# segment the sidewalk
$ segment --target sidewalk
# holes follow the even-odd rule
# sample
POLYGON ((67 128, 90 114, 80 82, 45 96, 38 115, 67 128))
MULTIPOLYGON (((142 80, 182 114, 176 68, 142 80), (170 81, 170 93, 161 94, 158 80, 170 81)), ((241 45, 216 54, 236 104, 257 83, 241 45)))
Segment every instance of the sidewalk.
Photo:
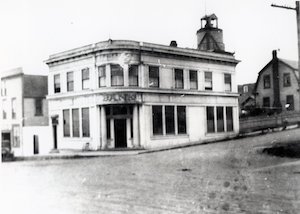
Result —
POLYGON ((115 151, 88 151, 68 150, 63 150, 56 153, 51 153, 44 155, 25 156, 21 157, 15 157, 14 161, 33 160, 42 160, 61 159, 68 159, 87 158, 100 157, 119 156, 124 156, 135 155, 139 154, 142 150, 135 150, 115 151))
MULTIPOLYGON (((20 157, 15 157, 14 161, 33 160, 42 160, 61 159, 65 159, 88 158, 98 157, 121 156, 126 156, 157 152, 169 150, 189 147, 202 145, 209 144, 218 143, 230 140, 237 140, 243 138, 249 138, 258 136, 263 135, 268 135, 268 133, 254 132, 255 133, 249 133, 246 135, 231 137, 217 140, 209 139, 211 140, 190 142, 185 144, 168 146, 169 147, 162 147, 150 149, 138 149, 132 150, 128 149, 120 150, 112 150, 90 151, 68 150, 61 150, 57 153, 51 153, 44 155, 39 155, 20 157)), ((272 143, 268 142, 267 144, 253 145, 253 148, 258 151, 262 151, 263 149, 273 147, 272 143)), ((278 132, 282 132, 293 129, 298 128, 295 126, 291 126, 284 130, 280 129, 274 130, 270 133, 278 132)))

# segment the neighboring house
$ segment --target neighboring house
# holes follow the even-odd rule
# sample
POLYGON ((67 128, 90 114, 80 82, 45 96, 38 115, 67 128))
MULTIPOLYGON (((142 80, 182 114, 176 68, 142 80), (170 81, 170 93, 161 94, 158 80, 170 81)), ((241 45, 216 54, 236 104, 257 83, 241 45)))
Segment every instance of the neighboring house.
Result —
MULTIPOLYGON (((108 40, 59 53, 50 56, 46 62, 49 67, 48 88, 49 115, 52 119, 53 143, 57 149, 92 149, 147 148, 162 147, 216 139, 221 139, 237 135, 239 131, 238 102, 235 68, 238 62, 232 53, 225 52, 220 45, 207 45, 208 49, 200 51, 199 49, 179 48, 174 40, 169 46, 126 40, 108 40)), ((203 34, 215 28, 210 17, 204 17, 208 27, 197 32, 199 42, 207 42, 203 39, 203 34)), ((222 35, 218 34, 218 42, 222 35)), ((211 38, 209 42, 215 42, 211 38)), ((205 47, 199 43, 199 47, 205 47)))
POLYGON ((255 83, 247 83, 249 84, 238 85, 238 87, 239 99, 238 97, 239 102, 240 114, 244 111, 246 111, 252 108, 255 108, 255 98, 253 92, 254 86, 255 88, 255 83))
POLYGON ((0 73, 1 82, 1 86, 0 109, 1 107, 0 123, 2 143, 2 147, 8 147, 13 151, 15 156, 24 156, 36 154, 47 153, 50 151, 52 144, 49 144, 51 136, 49 131, 48 112, 48 106, 46 98, 47 92, 47 76, 30 75, 24 74, 22 68, 11 69, 0 73))
POLYGON ((254 92, 256 97, 256 103, 257 107, 261 108, 268 112, 269 111, 274 111, 278 112, 285 111, 299 111, 299 86, 298 81, 299 77, 298 68, 298 62, 282 59, 277 57, 277 53, 274 49, 273 53, 272 51, 273 57, 271 61, 260 71, 254 88, 254 92))

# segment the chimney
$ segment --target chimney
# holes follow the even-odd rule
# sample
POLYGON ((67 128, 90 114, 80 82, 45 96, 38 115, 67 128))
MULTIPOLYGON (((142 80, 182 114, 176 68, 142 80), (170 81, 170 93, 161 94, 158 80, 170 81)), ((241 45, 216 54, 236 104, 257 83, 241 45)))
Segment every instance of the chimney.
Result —
POLYGON ((277 52, 278 51, 274 50, 272 52, 273 59, 277 59, 277 52))
POLYGON ((177 42, 174 40, 173 39, 170 43, 170 46, 173 47, 177 47, 177 42))

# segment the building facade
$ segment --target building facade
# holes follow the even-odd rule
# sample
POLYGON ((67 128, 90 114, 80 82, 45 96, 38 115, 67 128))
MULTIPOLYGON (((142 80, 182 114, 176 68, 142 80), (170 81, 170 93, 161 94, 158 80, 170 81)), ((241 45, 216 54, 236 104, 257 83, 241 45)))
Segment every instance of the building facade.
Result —
POLYGON ((47 76, 30 75, 24 74, 22 68, 17 68, 0 73, 1 77, 1 97, 0 102, 1 114, 0 121, 2 148, 4 147, 9 149, 13 152, 15 156, 26 156, 36 154, 45 154, 49 152, 52 140, 48 136, 49 131, 48 106, 46 98, 47 92, 47 76))
POLYGON ((171 146, 195 142, 226 138, 237 134, 239 130, 238 113, 238 96, 235 78, 235 67, 238 62, 230 52, 201 51, 197 49, 179 48, 174 41, 169 46, 126 40, 109 40, 56 54, 50 56, 46 62, 49 67, 48 88, 49 115, 51 120, 54 147, 58 149, 90 149, 94 150, 105 149, 132 148, 153 148, 171 146))
POLYGON ((299 85, 298 83, 299 79, 298 64, 296 61, 292 61, 283 59, 277 57, 277 53, 274 49, 272 59, 259 73, 255 86, 254 90, 256 102, 257 107, 264 109, 267 111, 274 111, 278 112, 285 111, 300 111, 299 94, 299 85))

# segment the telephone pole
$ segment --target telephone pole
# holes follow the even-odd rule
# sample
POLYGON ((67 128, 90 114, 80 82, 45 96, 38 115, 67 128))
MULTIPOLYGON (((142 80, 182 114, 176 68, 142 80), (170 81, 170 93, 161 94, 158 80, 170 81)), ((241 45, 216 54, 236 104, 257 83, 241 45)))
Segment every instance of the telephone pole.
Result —
MULTIPOLYGON (((298 47, 298 71, 300 75, 300 12, 299 1, 296 1, 296 5, 295 7, 283 6, 279 5, 271 4, 272 7, 282 8, 283 9, 294 10, 296 13, 296 17, 297 31, 298 47)), ((298 83, 299 89, 300 91, 300 78, 298 78, 298 83)))

